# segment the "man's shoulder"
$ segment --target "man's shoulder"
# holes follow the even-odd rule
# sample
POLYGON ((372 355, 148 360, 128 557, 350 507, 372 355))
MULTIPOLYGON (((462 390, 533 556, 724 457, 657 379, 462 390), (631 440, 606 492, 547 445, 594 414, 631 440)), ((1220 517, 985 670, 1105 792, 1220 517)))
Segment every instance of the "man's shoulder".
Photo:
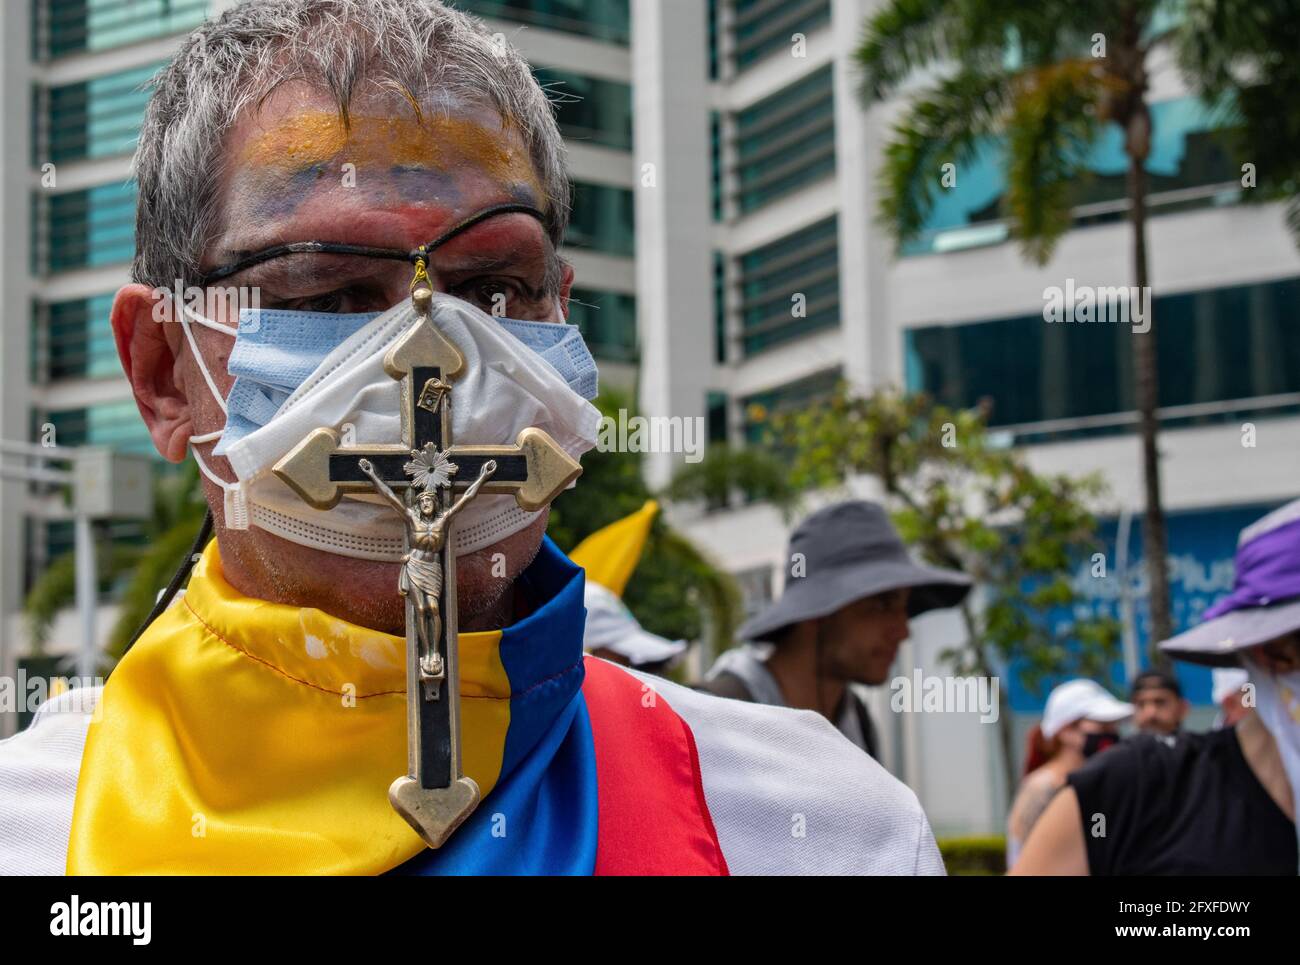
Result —
POLYGON ((696 748, 704 796, 730 870, 734 873, 912 874, 944 872, 927 820, 914 793, 815 712, 727 699, 633 671, 625 671, 661 697, 689 728, 696 748))
POLYGON ((88 726, 97 707, 101 688, 78 688, 64 693, 42 704, 28 728, 0 743, 0 874, 63 874, 77 781, 88 726))

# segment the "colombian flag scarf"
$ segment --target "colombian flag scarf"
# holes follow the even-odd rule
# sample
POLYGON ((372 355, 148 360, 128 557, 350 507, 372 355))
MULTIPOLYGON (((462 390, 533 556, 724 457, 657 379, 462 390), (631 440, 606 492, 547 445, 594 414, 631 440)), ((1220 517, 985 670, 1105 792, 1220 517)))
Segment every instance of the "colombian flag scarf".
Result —
POLYGON ((404 639, 351 624, 314 609, 270 603, 241 595, 224 580, 216 540, 207 547, 182 598, 154 623, 113 672, 102 695, 102 712, 89 728, 76 795, 68 853, 69 874, 215 874, 726 873, 726 868, 700 787, 698 763, 689 730, 662 702, 646 701, 642 684, 616 667, 582 657, 583 574, 547 539, 516 588, 534 608, 529 616, 502 630, 460 634, 464 767, 481 788, 485 800, 442 849, 430 851, 387 802, 387 787, 406 767, 404 639))

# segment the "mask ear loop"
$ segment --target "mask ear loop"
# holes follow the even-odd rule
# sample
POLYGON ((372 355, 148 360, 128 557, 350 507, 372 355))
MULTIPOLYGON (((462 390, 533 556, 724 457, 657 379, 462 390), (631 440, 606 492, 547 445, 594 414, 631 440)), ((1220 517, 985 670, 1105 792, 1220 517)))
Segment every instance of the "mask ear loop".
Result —
MULTIPOLYGON (((206 511, 200 529, 180 565, 146 617, 133 634, 122 652, 127 653, 156 619, 170 607, 182 585, 186 583, 199 557, 212 537, 214 517, 210 508, 206 511)), ((190 328, 189 309, 183 305, 180 318, 183 331, 194 354, 210 390, 224 413, 226 409, 225 401, 217 389, 190 328)), ((220 437, 224 428, 199 435, 192 435, 189 440, 189 447, 201 472, 223 489, 227 496, 226 503, 230 504, 231 484, 217 476, 206 464, 193 444, 214 441, 220 437)), ((193 320, 208 327, 236 337, 238 330, 193 313, 193 320)))

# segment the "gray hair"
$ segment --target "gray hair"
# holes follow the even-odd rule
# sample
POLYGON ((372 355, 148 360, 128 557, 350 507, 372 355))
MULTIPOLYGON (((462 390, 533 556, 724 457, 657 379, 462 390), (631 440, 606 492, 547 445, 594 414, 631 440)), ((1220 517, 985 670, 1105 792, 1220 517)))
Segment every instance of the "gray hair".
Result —
POLYGON ((562 140, 550 102, 520 53, 477 19, 432 0, 250 0, 191 33, 172 62, 156 75, 133 163, 138 193, 134 281, 154 286, 171 286, 177 278, 188 285, 197 279, 201 253, 214 234, 223 139, 243 110, 260 105, 283 82, 300 79, 331 93, 345 121, 351 99, 365 81, 399 93, 416 106, 441 93, 486 104, 519 129, 541 183, 548 215, 547 234, 558 249, 569 217, 569 189, 562 140))

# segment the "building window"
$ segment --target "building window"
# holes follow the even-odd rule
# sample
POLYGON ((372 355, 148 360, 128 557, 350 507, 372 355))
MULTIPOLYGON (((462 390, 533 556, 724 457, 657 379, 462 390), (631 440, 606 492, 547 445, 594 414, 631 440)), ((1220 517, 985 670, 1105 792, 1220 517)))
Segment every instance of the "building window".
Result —
POLYGON ((631 363, 637 360, 638 353, 636 323, 636 300, 634 295, 576 288, 571 291, 569 303, 569 322, 578 326, 594 357, 605 360, 631 363))
MULTIPOLYGON (((1224 150, 1216 129, 1217 113, 1192 96, 1152 104, 1152 153, 1147 163, 1150 213, 1168 213, 1217 204, 1239 195, 1241 171, 1224 150)), ((902 247, 903 255, 948 251, 1005 241, 1009 236, 1002 209, 1006 188, 1004 173, 1005 159, 1001 139, 990 139, 978 148, 953 187, 933 193, 931 210, 920 235, 902 247)), ((1127 161, 1123 151, 1123 136, 1118 126, 1110 125, 1086 158, 1090 176, 1076 181, 1073 200, 1075 226, 1114 222, 1127 219, 1126 182, 1127 161)))
POLYGON ((99 51, 191 29, 203 21, 208 11, 208 0, 34 0, 32 24, 33 57, 38 60, 46 60, 74 53, 99 51))
POLYGON ((807 34, 829 23, 831 12, 831 0, 732 0, 733 14, 732 30, 733 36, 732 58, 736 71, 743 71, 768 55, 778 51, 789 51, 794 33, 807 34))
POLYGON ((834 112, 831 68, 827 66, 735 115, 736 180, 739 212, 745 214, 833 173, 835 169, 834 112))
POLYGON ((629 152, 632 147, 632 109, 631 88, 629 84, 584 76, 576 73, 548 67, 534 68, 533 73, 551 99, 562 134, 569 139, 597 144, 629 152))
POLYGON ((538 27, 581 35, 600 40, 626 45, 630 37, 629 0, 449 0, 451 5, 478 16, 520 22, 538 27))
MULTIPOLYGON (((1040 314, 966 324, 917 328, 904 333, 908 389, 924 390, 946 405, 970 407, 985 399, 992 403, 990 425, 1019 426, 1052 420, 1095 420, 1051 430, 1053 436, 1127 430, 1132 422, 1100 418, 1134 411, 1132 362, 1134 334, 1127 323, 1049 323, 1040 314)), ((1252 411, 1249 399, 1300 393, 1300 278, 1154 297, 1151 314, 1159 333, 1159 405, 1165 407, 1226 403, 1220 408, 1170 419, 1171 425, 1218 421, 1252 411)), ((1025 430, 1022 437, 1044 437, 1049 433, 1025 430)))
POLYGON ((80 82, 56 87, 36 89, 37 107, 34 112, 33 163, 38 166, 48 161, 59 163, 131 153, 135 147, 149 95, 146 84, 162 64, 152 64, 80 82))
POLYGON ((721 115, 715 111, 710 111, 710 157, 711 179, 711 201, 712 217, 715 222, 721 222, 724 218, 723 189, 723 140, 721 115))
POLYGON ((119 452, 158 455, 133 398, 81 408, 46 412, 44 417, 54 428, 56 445, 63 446, 95 445, 107 447, 119 452))
POLYGON ((841 368, 836 367, 764 392, 754 394, 742 399, 744 418, 744 435, 747 443, 757 445, 770 444, 767 434, 773 416, 804 408, 831 397, 842 378, 841 368))
POLYGON ((746 356, 839 323, 839 296, 837 218, 832 217, 739 257, 741 309, 741 348, 746 356))
POLYGON ((635 234, 633 193, 629 189, 575 181, 572 185, 572 215, 565 241, 567 245, 578 248, 590 248, 610 254, 630 256, 634 253, 635 234))
POLYGON ((55 194, 37 192, 33 194, 33 269, 40 274, 130 261, 134 254, 134 238, 136 194, 134 184, 112 183, 84 190, 55 194))
POLYGON ((707 424, 707 437, 709 444, 725 445, 729 437, 729 400, 726 393, 713 391, 709 391, 706 396, 707 424))
POLYGON ((114 295, 109 294, 88 298, 52 303, 35 303, 33 307, 31 342, 34 356, 33 381, 40 383, 61 379, 117 377, 122 374, 109 318, 114 295))
POLYGON ((727 309, 726 286, 726 258, 721 252, 713 251, 713 311, 714 333, 714 362, 721 365, 727 363, 727 309))

